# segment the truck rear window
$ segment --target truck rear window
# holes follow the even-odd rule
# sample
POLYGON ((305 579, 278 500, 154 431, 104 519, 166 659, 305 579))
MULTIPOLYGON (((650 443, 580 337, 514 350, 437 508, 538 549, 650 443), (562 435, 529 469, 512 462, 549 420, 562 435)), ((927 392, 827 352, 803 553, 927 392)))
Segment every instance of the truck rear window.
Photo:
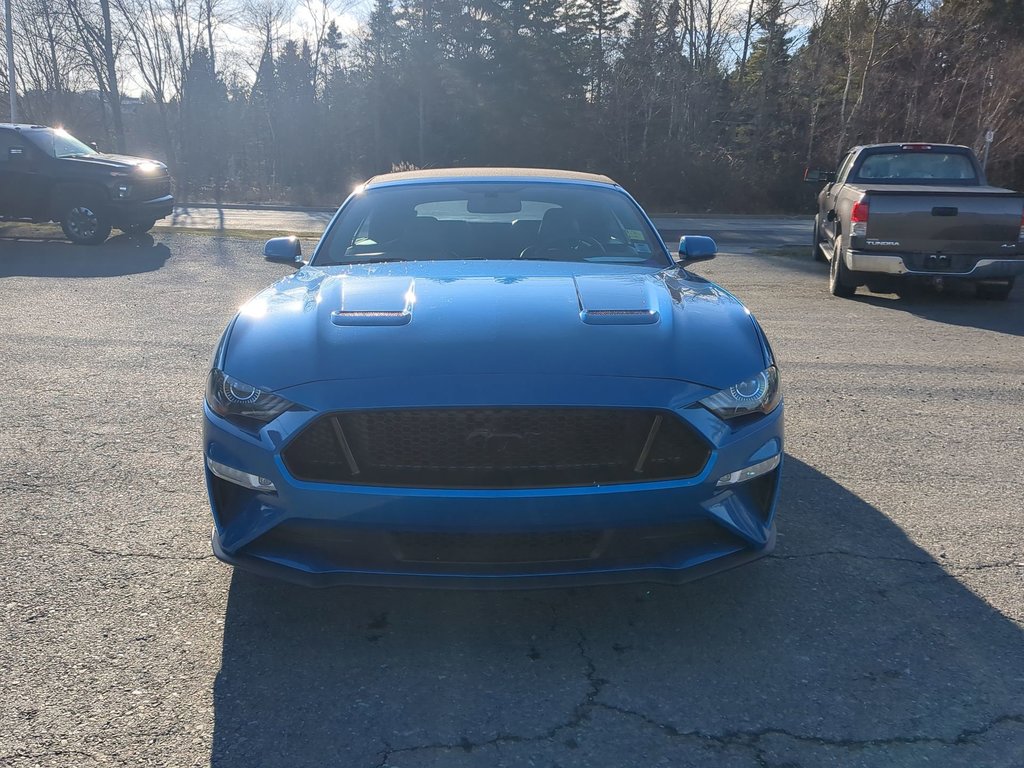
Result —
POLYGON ((977 176, 973 164, 967 155, 960 153, 910 150, 880 153, 868 155, 861 164, 856 175, 858 181, 886 182, 893 183, 926 183, 933 182, 963 184, 977 183, 977 176))

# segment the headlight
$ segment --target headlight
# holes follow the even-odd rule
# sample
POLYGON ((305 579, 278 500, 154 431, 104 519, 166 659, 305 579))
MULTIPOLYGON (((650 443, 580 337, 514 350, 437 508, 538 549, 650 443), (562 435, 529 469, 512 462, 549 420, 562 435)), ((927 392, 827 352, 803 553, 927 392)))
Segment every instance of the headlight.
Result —
POLYGON ((215 368, 210 371, 206 395, 206 400, 212 410, 219 415, 228 419, 241 418, 267 423, 294 406, 290 401, 247 384, 215 368))
POLYGON ((777 406, 781 399, 781 390, 778 372, 776 366, 771 366, 750 379, 745 380, 700 401, 700 403, 724 420, 756 413, 769 413, 777 406))

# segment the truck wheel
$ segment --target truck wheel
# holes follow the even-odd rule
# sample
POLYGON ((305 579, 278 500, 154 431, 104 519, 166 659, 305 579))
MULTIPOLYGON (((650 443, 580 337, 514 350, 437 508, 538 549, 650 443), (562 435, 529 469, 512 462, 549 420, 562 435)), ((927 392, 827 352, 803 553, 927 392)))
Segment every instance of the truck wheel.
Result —
POLYGON ((76 198, 64 205, 60 219, 62 230, 68 239, 77 244, 95 245, 104 242, 110 234, 111 224, 102 211, 102 207, 95 199, 83 198, 76 198))
POLYGON ((827 261, 822 249, 822 241, 820 233, 820 222, 819 215, 816 215, 814 221, 814 228, 812 244, 814 261, 823 262, 827 261))
POLYGON ((834 296, 848 298, 854 295, 857 287, 856 283, 852 280, 843 260, 843 249, 841 237, 837 236, 835 240, 835 244, 830 262, 829 281, 829 292, 834 296))
POLYGON ((145 222, 137 223, 121 227, 122 232, 130 236, 138 236, 147 233, 155 226, 156 222, 155 220, 145 222))
POLYGON ((995 284, 989 283, 976 283, 976 296, 980 299, 1004 301, 1007 300, 1013 288, 1015 280, 1012 276, 1004 283, 995 284))

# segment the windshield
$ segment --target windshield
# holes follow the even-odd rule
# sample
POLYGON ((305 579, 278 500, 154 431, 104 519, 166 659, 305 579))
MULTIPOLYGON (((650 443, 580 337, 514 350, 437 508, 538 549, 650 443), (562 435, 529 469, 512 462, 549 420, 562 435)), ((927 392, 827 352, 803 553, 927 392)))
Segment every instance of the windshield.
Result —
POLYGON ((965 184, 977 183, 977 177, 973 164, 967 155, 960 152, 948 152, 921 150, 908 150, 871 154, 864 159, 857 174, 857 180, 877 182, 904 183, 917 183, 935 181, 942 183, 965 184))
POLYGON ((621 191, 580 184, 511 181, 500 182, 421 183, 371 189, 350 199, 329 231, 314 261, 318 266, 377 262, 474 259, 517 259, 577 262, 601 262, 663 267, 672 263, 663 245, 634 202, 621 191))
POLYGON ((95 150, 62 129, 52 129, 44 131, 32 131, 25 134, 36 146, 52 157, 57 158, 98 154, 95 150))

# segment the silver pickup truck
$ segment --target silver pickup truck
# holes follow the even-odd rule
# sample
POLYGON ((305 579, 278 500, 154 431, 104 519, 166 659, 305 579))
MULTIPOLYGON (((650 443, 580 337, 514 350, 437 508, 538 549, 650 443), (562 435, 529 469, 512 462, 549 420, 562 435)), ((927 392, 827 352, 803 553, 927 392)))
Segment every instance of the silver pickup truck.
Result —
POLYGON ((813 238, 815 258, 830 262, 829 289, 834 296, 850 297, 862 284, 873 290, 890 290, 898 280, 923 279, 937 285, 953 280, 974 282, 978 297, 1005 300, 1012 290, 1015 276, 1024 273, 1024 194, 988 186, 983 171, 970 147, 919 143, 855 146, 844 158, 837 172, 810 171, 805 174, 806 181, 828 182, 819 195, 813 238))

